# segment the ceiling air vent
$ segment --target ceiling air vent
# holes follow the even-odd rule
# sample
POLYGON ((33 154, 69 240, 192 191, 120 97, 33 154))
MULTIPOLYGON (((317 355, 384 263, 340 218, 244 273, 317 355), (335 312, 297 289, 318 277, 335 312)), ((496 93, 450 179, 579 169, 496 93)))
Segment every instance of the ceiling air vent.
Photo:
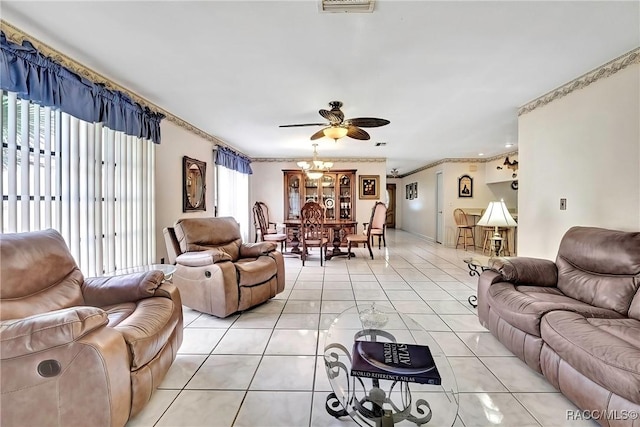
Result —
POLYGON ((375 0, 319 0, 319 8, 321 12, 342 13, 350 13, 373 12, 375 0))
POLYGON ((375 143, 376 148, 377 147, 381 146, 385 146, 388 144, 385 142, 379 142, 375 143))

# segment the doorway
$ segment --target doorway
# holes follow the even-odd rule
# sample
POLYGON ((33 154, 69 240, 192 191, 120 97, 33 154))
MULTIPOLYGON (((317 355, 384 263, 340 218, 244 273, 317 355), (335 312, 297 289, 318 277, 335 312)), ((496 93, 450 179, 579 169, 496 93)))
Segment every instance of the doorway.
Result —
POLYGON ((387 191, 388 199, 388 204, 386 214, 386 228, 396 228, 396 183, 387 183, 386 187, 387 191))
POLYGON ((444 220, 443 216, 444 204, 443 179, 443 172, 437 172, 436 175, 437 182, 436 193, 436 242, 442 244, 444 240, 444 220))

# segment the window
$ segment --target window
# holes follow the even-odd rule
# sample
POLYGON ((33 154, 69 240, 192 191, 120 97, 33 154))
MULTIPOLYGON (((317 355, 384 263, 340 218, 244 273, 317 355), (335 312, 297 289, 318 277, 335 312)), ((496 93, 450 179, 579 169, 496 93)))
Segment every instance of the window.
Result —
POLYGON ((2 191, 2 205, 0 223, 1 232, 20 232, 54 228, 63 235, 77 263, 84 274, 90 276, 154 262, 155 254, 154 161, 154 144, 149 140, 131 136, 107 128, 98 123, 88 123, 49 107, 42 107, 30 101, 18 99, 15 93, 2 91, 2 110, 0 116, 2 132, 2 173, 0 180, 2 191))
POLYGON ((217 177, 216 181, 217 187, 217 216, 231 216, 235 218, 240 225, 241 234, 243 241, 247 242, 249 238, 249 199, 248 195, 249 191, 249 175, 225 167, 220 165, 216 165, 217 177))

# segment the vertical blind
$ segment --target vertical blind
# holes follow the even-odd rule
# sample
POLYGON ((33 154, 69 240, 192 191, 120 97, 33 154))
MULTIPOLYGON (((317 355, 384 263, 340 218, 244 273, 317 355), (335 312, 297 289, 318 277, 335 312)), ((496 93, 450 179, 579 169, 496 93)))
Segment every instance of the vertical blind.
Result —
POLYGON ((249 242, 249 175, 218 165, 216 168, 217 174, 217 216, 233 216, 240 225, 241 235, 244 242, 249 242))
POLYGON ((21 232, 52 228, 59 230, 84 274, 92 276, 153 262, 155 258, 154 145, 151 140, 132 136, 108 128, 99 123, 91 123, 78 119, 51 107, 43 107, 27 100, 19 99, 16 93, 2 91, 2 111, 0 115, 0 125, 2 129, 2 150, 0 154, 3 168, 0 183, 2 190, 2 208, 0 212, 0 232, 21 232))

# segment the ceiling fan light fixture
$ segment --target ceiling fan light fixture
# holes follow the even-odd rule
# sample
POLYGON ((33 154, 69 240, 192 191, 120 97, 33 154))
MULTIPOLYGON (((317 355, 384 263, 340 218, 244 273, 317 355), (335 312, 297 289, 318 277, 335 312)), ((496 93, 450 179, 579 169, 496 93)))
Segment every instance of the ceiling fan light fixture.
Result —
POLYGON ((324 129, 323 132, 325 136, 335 140, 337 141, 337 140, 346 136, 349 130, 345 127, 339 126, 332 126, 324 129))

